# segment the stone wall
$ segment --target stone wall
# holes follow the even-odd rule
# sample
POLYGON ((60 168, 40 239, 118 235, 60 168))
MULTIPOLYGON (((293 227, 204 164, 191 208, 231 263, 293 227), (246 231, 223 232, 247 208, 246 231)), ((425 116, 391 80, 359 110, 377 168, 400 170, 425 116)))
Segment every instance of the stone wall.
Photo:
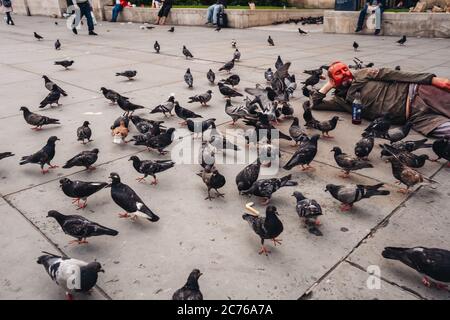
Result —
MULTIPOLYGON (((410 36, 433 37, 450 38, 450 13, 393 13, 389 12, 383 14, 381 34, 386 35, 399 36, 403 35, 410 36)), ((332 11, 326 10, 324 14, 324 22, 323 31, 330 33, 354 33, 356 26, 359 12, 339 11, 332 11)), ((375 31, 365 28, 362 33, 372 33, 375 31)))
POLYGON ((14 12, 15 13, 21 15, 29 15, 27 0, 14 0, 13 4, 14 12))
POLYGON ((335 0, 289 0, 289 3, 293 6, 299 8, 322 9, 334 9, 335 7, 335 0))
POLYGON ((29 13, 32 15, 54 16, 61 17, 62 12, 62 8, 66 7, 66 0, 28 0, 24 3, 28 4, 29 13))

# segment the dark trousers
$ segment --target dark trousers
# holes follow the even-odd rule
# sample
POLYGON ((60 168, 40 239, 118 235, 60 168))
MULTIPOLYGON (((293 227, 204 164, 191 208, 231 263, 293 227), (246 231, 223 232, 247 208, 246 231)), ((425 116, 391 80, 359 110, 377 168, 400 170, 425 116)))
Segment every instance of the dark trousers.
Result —
POLYGON ((85 16, 87 20, 88 28, 89 31, 93 31, 94 29, 94 25, 93 20, 91 14, 91 9, 90 5, 88 1, 84 2, 86 3, 78 3, 78 5, 80 9, 80 20, 85 16))
MULTIPOLYGON (((364 7, 360 12, 360 14, 358 20, 357 27, 360 29, 364 28, 363 27, 364 22, 367 12, 368 6, 367 2, 364 7)), ((380 10, 381 12, 381 18, 384 11, 384 6, 381 6, 380 10)))
POLYGON ((111 22, 116 22, 119 14, 123 9, 123 7, 119 4, 117 4, 113 7, 112 12, 112 18, 111 22))
POLYGON ((7 20, 7 24, 15 25, 14 24, 14 23, 11 17, 11 12, 6 12, 7 20))

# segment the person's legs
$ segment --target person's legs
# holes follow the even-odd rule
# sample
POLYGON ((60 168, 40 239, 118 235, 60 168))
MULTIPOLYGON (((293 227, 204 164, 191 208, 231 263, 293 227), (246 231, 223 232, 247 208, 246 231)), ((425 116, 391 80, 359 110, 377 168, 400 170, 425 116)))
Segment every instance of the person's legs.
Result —
POLYGON ((213 14, 213 24, 217 24, 218 23, 217 20, 218 14, 223 10, 223 6, 221 5, 217 5, 214 7, 213 14))
POLYGON ((207 10, 207 23, 212 23, 213 19, 213 15, 214 9, 216 5, 214 4, 210 6, 209 6, 207 10))
POLYGON ((360 11, 360 13, 357 24, 357 30, 356 28, 355 32, 358 32, 362 30, 364 22, 368 7, 368 4, 365 4, 364 8, 360 11))
POLYGON ((378 34, 380 32, 381 28, 381 17, 382 13, 380 7, 377 7, 375 11, 375 21, 376 29, 375 34, 378 34))
POLYGON ((7 24, 14 25, 14 23, 11 17, 11 13, 10 12, 6 12, 7 20, 7 24))
POLYGON ((112 13, 112 18, 111 22, 116 22, 120 11, 122 10, 122 6, 120 4, 116 4, 113 8, 112 13))
POLYGON ((161 19, 160 24, 163 25, 165 24, 166 16, 163 16, 161 19))
POLYGON ((87 3, 80 3, 79 5, 81 13, 80 17, 80 21, 84 15, 85 16, 87 21, 88 26, 88 30, 90 33, 93 32, 94 28, 93 19, 92 19, 90 7, 89 2, 85 2, 87 3))

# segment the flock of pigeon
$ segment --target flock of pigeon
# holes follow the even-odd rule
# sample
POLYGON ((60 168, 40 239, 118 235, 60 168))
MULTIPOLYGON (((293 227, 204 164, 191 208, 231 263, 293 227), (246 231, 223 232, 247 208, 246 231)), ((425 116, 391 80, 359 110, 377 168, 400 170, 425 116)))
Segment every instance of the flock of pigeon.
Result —
MULTIPOLYGON (((314 169, 311 164, 316 156, 320 138, 332 139, 331 133, 337 126, 340 117, 336 116, 326 121, 319 121, 314 116, 310 104, 306 103, 303 109, 304 127, 295 115, 290 100, 297 88, 295 74, 289 74, 290 62, 284 63, 279 55, 273 71, 270 67, 264 73, 266 84, 243 90, 253 98, 247 96, 239 103, 232 103, 232 99, 243 97, 243 93, 234 88, 240 83, 239 75, 230 73, 241 59, 241 53, 237 47, 237 42, 232 40, 233 58, 217 70, 229 76, 217 83, 220 94, 225 98, 225 112, 231 119, 234 126, 239 120, 252 130, 246 131, 245 142, 257 146, 258 158, 239 172, 235 178, 238 194, 260 197, 263 205, 267 205, 265 216, 261 216, 248 202, 243 218, 260 239, 261 247, 259 254, 269 255, 270 251, 264 244, 265 240, 272 240, 275 246, 281 244, 281 239, 276 238, 283 232, 283 224, 278 215, 277 208, 269 203, 273 195, 280 188, 297 186, 290 173, 280 178, 260 178, 260 172, 264 157, 279 152, 271 143, 273 139, 282 139, 294 142, 296 151, 282 168, 288 171, 300 166, 302 171, 314 169), (287 133, 281 132, 276 126, 284 119, 293 119, 287 133), (310 134, 308 130, 315 130, 321 134, 310 134)), ((392 163, 392 175, 407 187, 401 192, 408 192, 411 187, 433 181, 417 171, 429 160, 428 155, 418 155, 412 152, 424 148, 432 148, 438 157, 450 161, 450 143, 448 139, 441 139, 428 144, 426 139, 414 141, 406 140, 411 128, 411 122, 397 128, 392 128, 390 113, 371 122, 363 131, 361 139, 355 144, 354 155, 346 153, 337 145, 332 150, 336 163, 343 171, 342 178, 349 178, 350 172, 373 167, 368 158, 375 144, 375 139, 384 139, 381 155, 392 163)), ((161 113, 164 118, 176 115, 193 135, 202 137, 202 146, 199 153, 200 170, 197 174, 206 185, 208 201, 225 195, 219 191, 226 183, 226 177, 220 173, 215 161, 216 151, 235 152, 240 149, 217 130, 214 118, 203 120, 203 116, 183 107, 172 94, 168 100, 153 108, 149 114, 156 116, 161 113), (204 141, 203 133, 210 130, 209 140, 204 141)), ((160 156, 168 153, 167 149, 173 142, 175 128, 165 128, 163 120, 144 118, 133 113, 145 108, 132 102, 130 98, 102 86, 101 91, 106 99, 123 110, 123 114, 115 120, 110 129, 115 143, 131 143, 157 151, 160 156), (138 133, 126 140, 131 130, 131 122, 138 133)), ((89 197, 108 187, 112 200, 124 210, 119 218, 144 219, 156 223, 160 218, 129 185, 123 183, 119 174, 111 171, 110 182, 81 181, 64 178, 59 181, 62 192, 80 209, 85 209, 89 197)), ((56 283, 65 289, 69 299, 73 292, 90 290, 96 283, 99 272, 105 272, 99 262, 89 263, 65 256, 46 253, 37 259, 56 283), (75 289, 68 286, 68 280, 74 267, 80 268, 81 286, 75 289)), ((433 279, 426 278, 426 284, 450 282, 450 252, 442 249, 431 249, 419 247, 409 249, 388 247, 383 253, 384 258, 399 260, 433 279)), ((80 215, 66 215, 51 209, 46 216, 55 219, 65 233, 75 239, 71 243, 88 244, 87 238, 95 236, 117 236, 119 232, 90 220, 80 215)), ((387 196, 391 193, 381 183, 374 185, 326 184, 325 191, 342 204, 341 211, 350 210, 356 202, 375 196, 387 196)), ((321 236, 319 217, 323 214, 320 203, 303 195, 297 189, 292 195, 296 200, 295 209, 310 233, 321 236)), ((137 179, 140 183, 151 175, 153 185, 159 184, 156 175, 174 167, 176 163, 170 160, 143 160, 133 155, 129 160, 134 169, 143 176, 137 179)), ((56 167, 51 162, 55 155, 56 136, 51 136, 44 147, 33 154, 21 157, 20 165, 39 164, 43 175, 56 167)), ((173 294, 173 299, 203 299, 197 279, 203 274, 195 268, 190 274, 185 285, 173 294)), ((93 171, 100 150, 95 148, 78 153, 68 160, 63 168, 81 167, 93 171)), ((40 130, 47 125, 60 124, 59 120, 32 112, 26 107, 21 107, 25 123, 34 126, 32 130, 40 130)), ((67 95, 66 91, 44 75, 45 88, 51 91, 38 107, 60 105, 59 98, 67 95)), ((303 71, 310 76, 303 83, 303 94, 308 96, 323 76, 325 65, 316 69, 303 71)), ((89 121, 85 121, 76 131, 76 139, 84 145, 92 141, 92 133, 89 121)), ((204 93, 191 96, 188 103, 198 103, 207 107, 214 91, 209 90, 204 93)), ((115 74, 132 81, 138 74, 134 69, 115 74)), ((193 76, 188 67, 184 77, 187 87, 193 88, 193 76)), ((210 68, 205 77, 213 87, 216 81, 216 73, 210 68)), ((194 59, 193 54, 184 45, 181 51, 186 59, 194 59)), ((63 60, 54 63, 68 69, 75 62, 63 60)), ((156 41, 153 48, 158 55, 161 51, 161 45, 156 41)), ((0 153, 0 159, 15 155, 10 152, 0 153)), ((357 69, 368 67, 357 58, 357 69)), ((274 46, 274 40, 269 36, 267 40, 269 45, 274 46)), ((42 37, 34 33, 38 40, 42 37)), ((58 40, 58 49, 62 46, 58 40)))

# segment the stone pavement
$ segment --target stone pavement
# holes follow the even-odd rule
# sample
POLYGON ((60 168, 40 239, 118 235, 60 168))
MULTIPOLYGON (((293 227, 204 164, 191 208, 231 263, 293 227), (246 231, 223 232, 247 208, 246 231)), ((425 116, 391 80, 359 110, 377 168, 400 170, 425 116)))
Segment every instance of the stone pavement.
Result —
MULTIPOLYGON (((224 29, 219 33, 207 28, 193 27, 176 27, 175 33, 167 33, 168 26, 143 31, 135 24, 102 24, 97 26, 98 37, 89 37, 83 29, 77 37, 65 28, 65 21, 39 17, 14 16, 17 26, 0 25, 0 89, 1 94, 0 125, 2 136, 0 151, 13 151, 15 156, 1 161, 0 210, 2 217, 0 228, 0 299, 64 299, 64 294, 35 262, 41 251, 60 252, 85 261, 100 261, 107 273, 100 275, 97 289, 90 296, 78 295, 78 299, 168 299, 176 289, 182 286, 192 268, 199 268, 204 274, 199 280, 205 299, 449 299, 450 293, 422 287, 419 274, 397 262, 386 261, 380 256, 384 246, 424 246, 448 248, 450 224, 446 207, 449 203, 449 169, 444 168, 444 162, 428 163, 420 170, 441 183, 437 190, 421 188, 407 197, 399 194, 389 165, 379 159, 379 146, 372 152, 371 160, 375 167, 352 174, 351 183, 373 184, 382 181, 391 192, 390 197, 375 197, 358 203, 350 213, 341 213, 337 202, 322 190, 327 183, 344 183, 330 151, 335 144, 350 154, 363 126, 352 126, 348 114, 333 133, 336 139, 320 139, 315 172, 305 173, 296 168, 291 171, 299 186, 280 189, 272 199, 284 224, 283 245, 275 247, 267 243, 272 252, 269 257, 258 255, 259 239, 241 218, 247 198, 237 194, 233 178, 246 164, 219 164, 218 168, 226 177, 225 198, 205 202, 206 190, 200 178, 196 176, 199 166, 195 164, 181 164, 157 176, 160 183, 157 187, 134 181, 138 175, 127 160, 134 153, 145 159, 167 158, 131 145, 113 145, 109 127, 122 112, 117 106, 111 106, 98 90, 103 86, 116 90, 149 109, 164 101, 173 92, 180 103, 207 118, 214 117, 221 132, 231 129, 230 119, 223 111, 225 101, 217 89, 206 82, 206 72, 211 67, 219 78, 227 75, 217 73, 218 68, 232 57, 231 39, 236 39, 243 58, 234 68, 241 78, 238 91, 264 82, 263 71, 274 63, 279 53, 285 61, 292 61, 291 70, 300 82, 304 78, 300 71, 339 59, 350 63, 355 54, 351 45, 356 39, 361 49, 357 56, 366 62, 372 61, 377 66, 402 66, 403 70, 432 72, 450 78, 449 40, 411 38, 405 47, 396 46, 394 37, 383 37, 322 34, 317 26, 301 26, 312 33, 303 37, 295 33, 296 25, 281 25, 242 30, 224 29), (120 208, 112 202, 108 189, 92 196, 83 212, 78 211, 60 190, 58 179, 63 178, 105 182, 110 172, 117 172, 162 219, 157 223, 119 219, 120 208), (60 165, 80 151, 97 147, 101 150, 95 172, 58 168, 42 176, 37 165, 18 166, 20 157, 36 151, 43 146, 50 135, 59 136, 54 163, 60 165), (120 232, 116 238, 100 237, 91 239, 88 245, 68 245, 69 239, 54 221, 45 217, 51 208, 66 214, 80 214, 120 232), (300 190, 322 204, 325 213, 321 220, 323 236, 317 237, 307 232, 295 213, 293 190, 300 190), (41 76, 47 75, 70 94, 60 100, 64 106, 39 110, 37 105, 47 94, 41 76), (61 119, 61 126, 50 126, 39 132, 31 131, 19 111, 21 105, 41 114, 61 119), (94 141, 85 147, 76 141, 76 129, 85 120, 91 121, 94 141), (213 89, 213 98, 208 108, 187 104, 188 96, 213 89), (380 274, 370 283, 381 283, 376 289, 367 289, 368 266, 379 266, 380 274), (136 81, 126 81, 113 75, 127 69, 138 70, 136 81), (53 61, 66 58, 75 60, 73 67, 67 71, 53 65, 53 61), (187 67, 192 69, 195 89, 189 90, 182 79, 187 67), (187 62, 180 53, 184 43, 196 58, 187 62), (161 55, 152 53, 155 39, 161 44, 161 55), (52 46, 57 37, 62 42, 62 51, 55 51, 52 46), (39 43, 33 37, 34 30, 46 38, 39 43), (269 33, 275 41, 276 47, 266 46, 269 33)), ((178 125, 179 118, 165 119, 167 127, 177 127, 177 141, 191 141, 190 133, 178 125)), ((293 100, 297 116, 301 117, 303 99, 298 89, 293 100)), ((294 150, 289 143, 280 142, 283 164, 294 150)), ((153 119, 164 119, 159 115, 149 115, 147 109, 136 114, 153 119)), ((316 112, 318 119, 330 118, 331 112, 316 112)), ((286 121, 279 127, 286 132, 291 121, 286 121)), ((263 213, 258 199, 252 199, 263 213)), ((271 169, 264 169, 262 175, 269 174, 271 169)), ((256 150, 250 148, 252 158, 256 150)))

